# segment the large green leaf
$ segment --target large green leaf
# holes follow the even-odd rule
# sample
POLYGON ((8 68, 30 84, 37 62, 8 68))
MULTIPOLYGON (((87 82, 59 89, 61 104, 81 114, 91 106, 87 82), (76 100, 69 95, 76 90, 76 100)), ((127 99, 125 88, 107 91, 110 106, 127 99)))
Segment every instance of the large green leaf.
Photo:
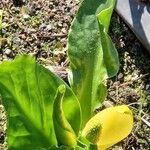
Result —
POLYGON ((97 104, 103 100, 99 98, 105 98, 106 94, 106 89, 103 83, 106 78, 113 76, 117 73, 119 65, 117 52, 110 39, 107 33, 109 25, 111 15, 115 4, 115 0, 84 0, 81 4, 81 6, 78 11, 76 17, 73 22, 69 33, 68 44, 68 53, 70 60, 70 73, 69 77, 71 85, 80 102, 82 110, 83 121, 82 126, 83 127, 87 121, 91 116, 93 110, 97 104))
POLYGON ((76 134, 77 135, 79 131, 80 125, 80 107, 78 102, 76 98, 69 87, 58 77, 37 63, 35 61, 32 57, 24 55, 25 56, 17 57, 13 62, 5 62, 0 65, 0 92, 2 96, 2 100, 7 113, 8 122, 7 126, 7 130, 8 144, 9 150, 38 150, 47 149, 53 145, 57 145, 56 135, 55 135, 52 116, 54 99, 56 94, 57 89, 60 84, 64 84, 66 87, 66 91, 63 100, 63 110, 66 118, 69 123, 76 134))

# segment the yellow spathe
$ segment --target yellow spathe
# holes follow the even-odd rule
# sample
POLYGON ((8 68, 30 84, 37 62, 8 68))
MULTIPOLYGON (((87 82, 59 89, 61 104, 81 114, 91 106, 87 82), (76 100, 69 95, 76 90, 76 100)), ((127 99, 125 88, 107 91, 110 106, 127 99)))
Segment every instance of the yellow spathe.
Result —
POLYGON ((82 132, 82 136, 87 138, 88 140, 94 144, 97 144, 99 150, 103 150, 117 143, 123 139, 128 136, 132 129, 133 125, 133 116, 131 110, 125 105, 120 105, 122 106, 111 107, 104 110, 100 112, 90 119, 87 123, 85 127, 82 132))

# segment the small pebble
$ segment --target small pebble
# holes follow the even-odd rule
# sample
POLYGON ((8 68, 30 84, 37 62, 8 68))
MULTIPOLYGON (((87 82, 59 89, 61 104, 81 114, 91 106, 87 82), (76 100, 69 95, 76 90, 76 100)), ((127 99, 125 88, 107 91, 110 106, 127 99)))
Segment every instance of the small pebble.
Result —
POLYGON ((118 79, 122 79, 123 78, 123 74, 121 73, 119 73, 118 78, 118 79))
POLYGON ((52 25, 50 24, 46 26, 47 31, 51 31, 52 29, 52 25))
POLYGON ((0 132, 0 142, 3 143, 4 141, 5 136, 4 138, 4 132, 0 132))
POLYGON ((25 14, 23 16, 24 21, 25 20, 29 20, 30 16, 31 15, 25 14))
POLYGON ((147 91, 150 87, 150 84, 146 84, 146 89, 147 91))
POLYGON ((35 33, 36 31, 36 30, 32 28, 28 28, 27 31, 28 34, 35 33))
POLYGON ((39 27, 40 30, 45 29, 47 27, 45 23, 42 23, 39 27))
POLYGON ((12 51, 10 49, 6 49, 5 52, 6 55, 10 55, 12 51))

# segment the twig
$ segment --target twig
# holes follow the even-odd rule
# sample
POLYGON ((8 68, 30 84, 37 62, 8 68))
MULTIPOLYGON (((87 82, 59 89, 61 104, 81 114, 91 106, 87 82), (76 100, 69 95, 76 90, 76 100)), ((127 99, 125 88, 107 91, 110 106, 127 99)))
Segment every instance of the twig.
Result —
POLYGON ((41 36, 37 36, 38 38, 42 38, 49 39, 60 37, 62 38, 67 36, 67 34, 52 34, 54 35, 44 36, 45 35, 41 36))
POLYGON ((140 103, 136 102, 128 104, 128 106, 136 105, 140 105, 140 103))
POLYGON ((149 128, 150 126, 150 122, 149 122, 143 118, 140 119, 143 121, 149 128))

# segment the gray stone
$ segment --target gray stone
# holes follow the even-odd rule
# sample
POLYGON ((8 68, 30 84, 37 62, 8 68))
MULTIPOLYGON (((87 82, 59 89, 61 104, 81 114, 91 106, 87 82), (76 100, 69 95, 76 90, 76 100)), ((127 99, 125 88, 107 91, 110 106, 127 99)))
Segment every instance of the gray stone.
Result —
POLYGON ((146 87, 145 87, 147 91, 150 87, 150 84, 146 84, 146 87))
POLYGON ((143 3, 137 0, 117 0, 116 9, 117 12, 124 20, 129 26, 131 29, 139 39, 142 43, 145 48, 150 52, 150 5, 147 3, 143 3))
POLYGON ((47 31, 51 31, 53 27, 50 23, 49 25, 46 26, 47 31))

